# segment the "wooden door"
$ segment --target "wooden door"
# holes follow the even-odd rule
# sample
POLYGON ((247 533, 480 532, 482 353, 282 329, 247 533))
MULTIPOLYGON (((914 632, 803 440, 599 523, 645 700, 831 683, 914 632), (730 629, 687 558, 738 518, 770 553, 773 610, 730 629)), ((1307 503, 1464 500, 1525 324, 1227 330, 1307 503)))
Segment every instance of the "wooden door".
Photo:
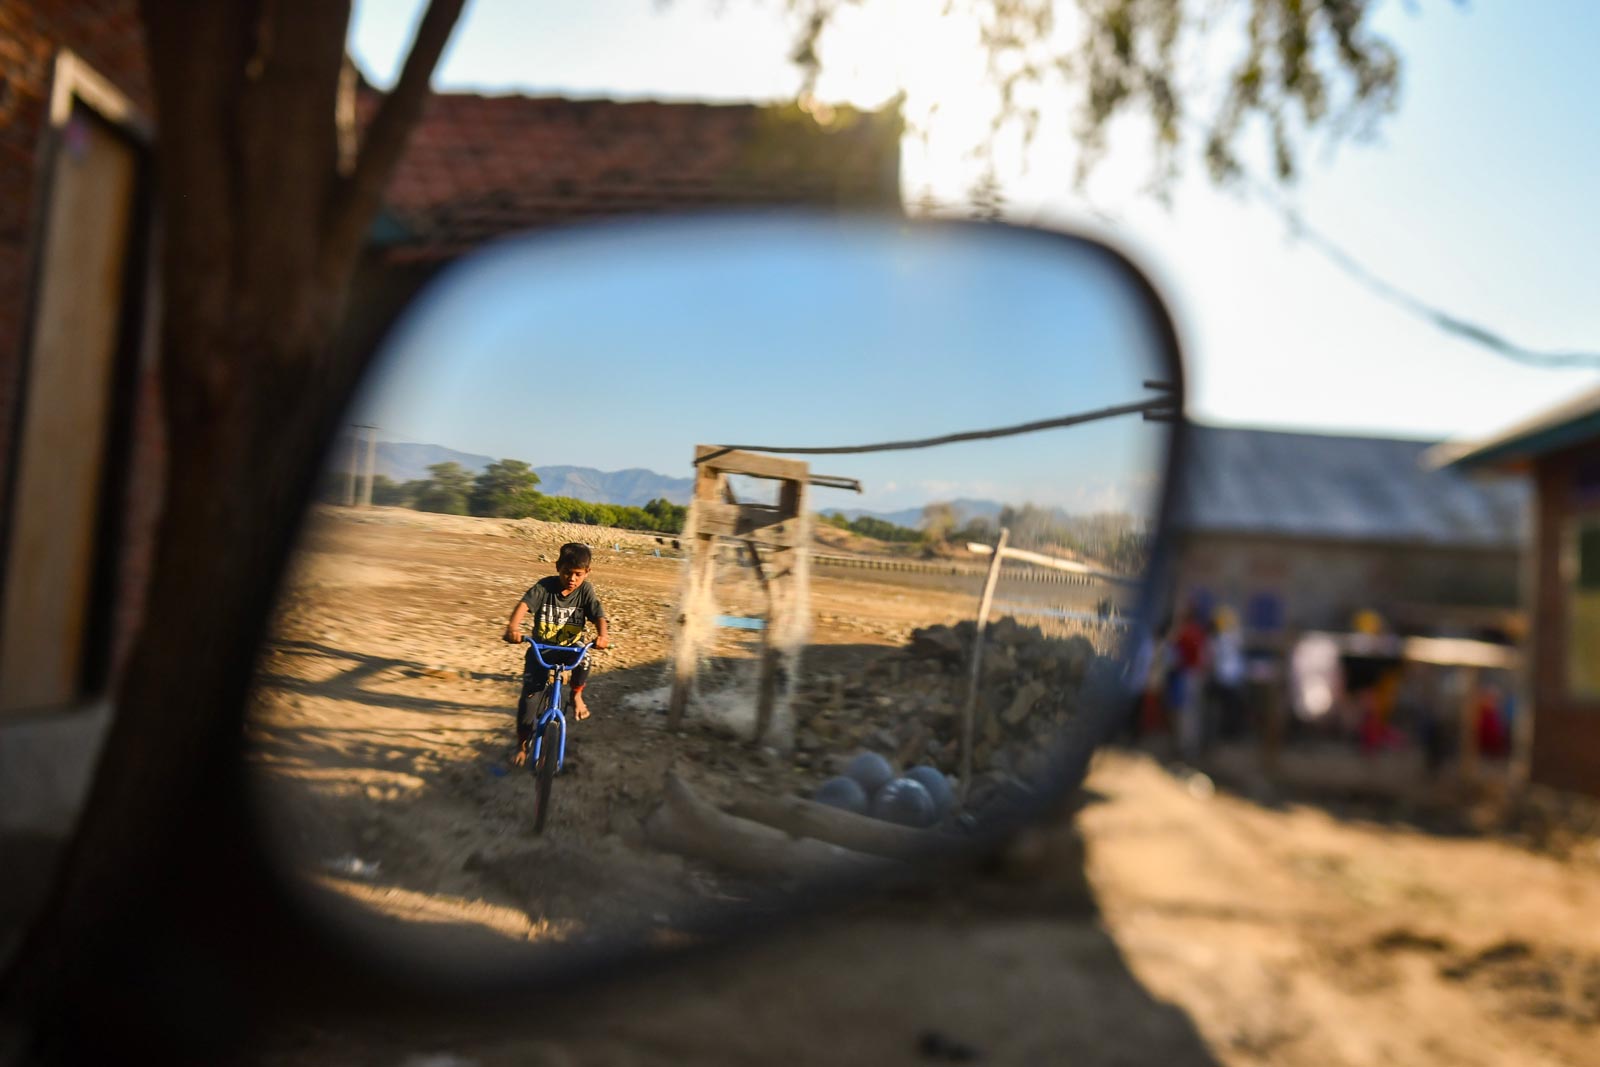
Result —
POLYGON ((100 557, 113 550, 103 532, 117 408, 132 401, 118 394, 128 353, 127 294, 135 279, 131 269, 140 181, 139 146, 125 133, 77 101, 55 135, 36 262, 35 286, 10 490, 11 509, 4 542, 3 611, 0 615, 0 712, 69 702, 82 696, 94 671, 87 657, 110 653, 95 651, 90 629, 111 630, 113 590, 95 587, 107 574, 100 557))

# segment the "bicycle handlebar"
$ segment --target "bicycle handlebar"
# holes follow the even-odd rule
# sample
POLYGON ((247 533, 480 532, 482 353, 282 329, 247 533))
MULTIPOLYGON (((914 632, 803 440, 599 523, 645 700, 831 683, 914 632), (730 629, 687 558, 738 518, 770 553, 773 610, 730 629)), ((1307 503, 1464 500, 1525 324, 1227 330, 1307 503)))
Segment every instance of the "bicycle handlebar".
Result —
POLYGON ((536 641, 530 636, 524 635, 522 642, 531 646, 535 657, 542 667, 552 670, 571 670, 582 664, 593 646, 593 642, 570 646, 544 644, 536 641), (556 650, 567 653, 576 651, 578 654, 571 664, 551 664, 544 659, 543 650, 556 650))

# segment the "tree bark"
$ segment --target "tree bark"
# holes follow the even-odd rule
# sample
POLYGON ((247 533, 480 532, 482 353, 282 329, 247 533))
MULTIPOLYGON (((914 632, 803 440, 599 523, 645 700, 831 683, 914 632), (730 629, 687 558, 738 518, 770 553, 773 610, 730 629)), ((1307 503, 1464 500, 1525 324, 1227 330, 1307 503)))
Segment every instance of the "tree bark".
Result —
POLYGON ((755 821, 792 835, 813 839, 857 852, 905 861, 928 860, 952 853, 964 844, 962 839, 936 830, 907 827, 867 817, 797 797, 743 801, 729 807, 731 815, 755 821))
MULTIPOLYGON (((256 976, 238 970, 239 953, 221 949, 217 939, 250 939, 251 907, 273 893, 242 835, 247 813, 240 758, 240 730, 253 662, 318 464, 362 369, 360 358, 336 362, 334 343, 360 247, 463 0, 435 0, 380 130, 360 152, 353 177, 340 175, 336 107, 350 8, 349 0, 143 0, 141 6, 157 109, 156 159, 162 251, 161 376, 169 453, 161 522, 144 623, 119 686, 114 716, 77 835, 69 847, 56 892, 4 977, 3 1022, 29 1033, 24 1054, 43 1060, 78 1059, 103 1039, 109 1051, 165 1046, 178 1059, 214 1060, 232 1036, 217 1015, 239 1023, 256 976), (195 970, 219 961, 224 965, 211 974, 211 995, 234 998, 213 1008, 212 1020, 164 1012, 161 967, 195 970)), ((179 973, 189 990, 207 981, 179 973)))
POLYGON ((764 824, 726 814, 697 796, 678 775, 668 774, 661 806, 647 818, 644 828, 646 839, 655 847, 705 860, 728 870, 759 878, 807 884, 847 874, 885 874, 899 868, 892 860, 805 838, 796 838, 764 824))

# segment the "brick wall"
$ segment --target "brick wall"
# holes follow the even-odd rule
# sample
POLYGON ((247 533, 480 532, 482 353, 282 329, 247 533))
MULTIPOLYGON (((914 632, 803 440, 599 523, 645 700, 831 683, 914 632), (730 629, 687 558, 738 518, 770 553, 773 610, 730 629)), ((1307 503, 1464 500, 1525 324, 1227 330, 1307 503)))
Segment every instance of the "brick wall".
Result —
POLYGON ((39 179, 37 167, 47 121, 53 68, 59 49, 70 49, 149 114, 151 110, 142 31, 135 0, 5 0, 0 5, 0 471, 8 468, 19 386, 21 330, 26 307, 39 179))

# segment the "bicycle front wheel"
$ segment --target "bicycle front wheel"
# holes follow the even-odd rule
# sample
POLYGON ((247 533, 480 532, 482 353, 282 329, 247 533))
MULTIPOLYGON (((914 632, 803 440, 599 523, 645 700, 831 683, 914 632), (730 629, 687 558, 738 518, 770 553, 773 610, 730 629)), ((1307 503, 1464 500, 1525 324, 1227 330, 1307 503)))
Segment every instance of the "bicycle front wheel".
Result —
POLYGON ((549 811, 553 781, 557 768, 563 740, 564 727, 559 719, 552 718, 543 731, 540 756, 534 768, 536 782, 534 816, 534 833, 542 833, 549 811))

